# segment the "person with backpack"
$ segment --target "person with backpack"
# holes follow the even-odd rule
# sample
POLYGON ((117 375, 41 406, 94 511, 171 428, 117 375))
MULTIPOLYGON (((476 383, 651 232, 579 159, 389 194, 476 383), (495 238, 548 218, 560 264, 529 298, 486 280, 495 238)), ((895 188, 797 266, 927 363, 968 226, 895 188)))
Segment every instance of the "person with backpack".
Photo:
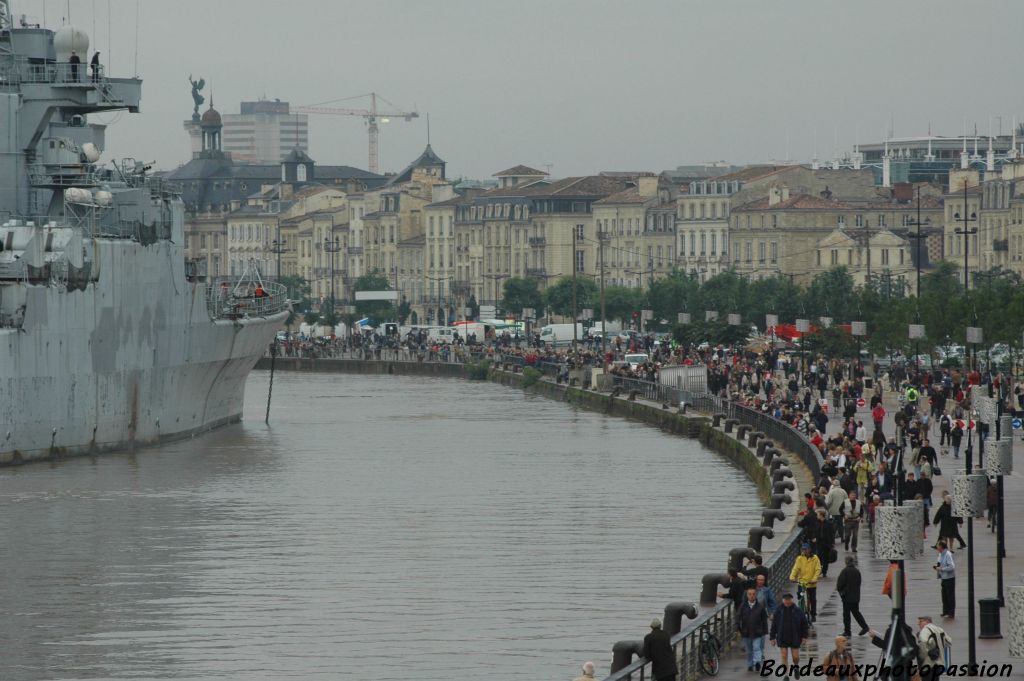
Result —
POLYGON ((843 635, 835 636, 835 648, 824 656, 821 663, 827 681, 860 681, 853 655, 847 645, 847 637, 843 635))
MULTIPOLYGON (((919 631, 917 637, 919 659, 923 665, 928 665, 934 668, 939 665, 943 666, 943 671, 949 667, 951 662, 951 655, 952 641, 942 628, 933 623, 931 616, 922 616, 918 618, 919 631)), ((932 679, 941 679, 941 673, 937 675, 934 671, 927 678, 932 679)))

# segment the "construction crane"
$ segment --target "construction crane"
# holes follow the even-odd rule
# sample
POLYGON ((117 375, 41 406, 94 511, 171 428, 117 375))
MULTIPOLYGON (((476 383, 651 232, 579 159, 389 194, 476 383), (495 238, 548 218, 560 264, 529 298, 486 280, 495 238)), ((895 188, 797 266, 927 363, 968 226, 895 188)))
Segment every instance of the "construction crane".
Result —
POLYGON ((372 91, 367 94, 341 99, 332 100, 312 105, 293 107, 291 111, 299 113, 356 116, 362 117, 368 126, 369 143, 368 168, 371 173, 379 174, 379 123, 387 123, 391 118, 403 119, 407 122, 414 118, 418 118, 419 114, 415 111, 402 111, 397 106, 372 91), (339 102, 363 98, 370 97, 370 109, 341 108, 325 106, 339 102), (391 111, 380 111, 377 106, 378 100, 395 109, 391 111))

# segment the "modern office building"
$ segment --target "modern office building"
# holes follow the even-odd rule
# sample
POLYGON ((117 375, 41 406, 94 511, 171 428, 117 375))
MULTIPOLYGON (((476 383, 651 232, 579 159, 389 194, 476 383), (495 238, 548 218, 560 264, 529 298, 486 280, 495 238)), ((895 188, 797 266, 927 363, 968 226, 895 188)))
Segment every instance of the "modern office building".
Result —
POLYGON ((308 115, 290 113, 289 103, 278 100, 261 100, 241 103, 239 114, 223 114, 223 151, 228 152, 235 161, 246 163, 271 164, 281 162, 295 147, 305 153, 309 151, 308 115))

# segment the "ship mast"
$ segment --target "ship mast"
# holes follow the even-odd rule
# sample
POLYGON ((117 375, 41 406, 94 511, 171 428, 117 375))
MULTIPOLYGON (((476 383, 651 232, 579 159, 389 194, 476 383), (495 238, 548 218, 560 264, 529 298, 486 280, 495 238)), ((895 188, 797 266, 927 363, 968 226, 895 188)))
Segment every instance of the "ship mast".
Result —
POLYGON ((5 31, 13 28, 13 22, 10 4, 10 0, 0 0, 0 31, 5 31))

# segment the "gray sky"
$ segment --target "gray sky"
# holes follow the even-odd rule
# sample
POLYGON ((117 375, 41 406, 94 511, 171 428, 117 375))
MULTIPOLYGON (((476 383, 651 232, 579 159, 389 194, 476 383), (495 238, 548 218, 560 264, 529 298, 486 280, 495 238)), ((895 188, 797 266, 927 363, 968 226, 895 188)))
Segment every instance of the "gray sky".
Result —
MULTIPOLYGON (((830 158, 836 146, 847 151, 855 141, 879 141, 894 121, 896 135, 940 134, 959 135, 965 118, 983 134, 998 115, 1008 131, 1012 115, 1021 115, 1018 33, 1024 17, 1024 1, 974 2, 864 0, 853 2, 813 0, 701 2, 657 1, 445 0, 441 1, 233 0, 70 0, 71 22, 90 33, 112 75, 134 73, 138 9, 138 71, 144 79, 142 115, 124 115, 108 134, 107 157, 131 155, 170 169, 187 160, 188 142, 181 123, 191 114, 188 73, 205 78, 221 113, 237 113, 239 101, 265 96, 303 105, 376 91, 398 105, 430 113, 432 146, 448 162, 449 175, 482 178, 519 162, 541 168, 549 162, 556 177, 608 170, 658 170, 715 159, 739 163, 782 158, 810 159, 816 142, 819 157, 830 158)), ((319 162, 366 166, 366 131, 358 117, 310 116, 311 155, 319 162)), ((384 125, 381 136, 381 168, 396 171, 420 153, 427 137, 425 119, 384 125)), ((14 0, 14 11, 43 19, 55 29, 67 14, 68 0, 14 0)))

